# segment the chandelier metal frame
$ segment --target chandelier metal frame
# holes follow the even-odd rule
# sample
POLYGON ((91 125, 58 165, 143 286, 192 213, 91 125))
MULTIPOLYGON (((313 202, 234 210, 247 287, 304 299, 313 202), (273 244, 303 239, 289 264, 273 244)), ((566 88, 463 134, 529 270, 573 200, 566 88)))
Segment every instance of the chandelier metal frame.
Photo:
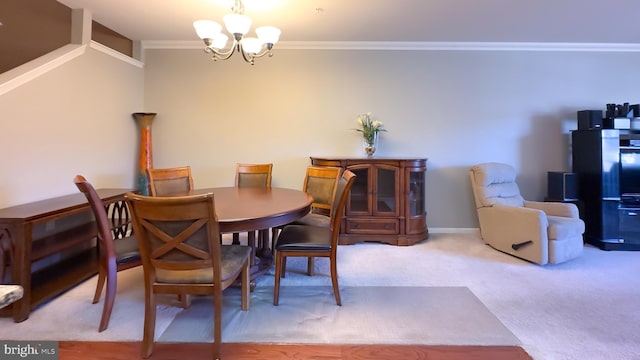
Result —
POLYGON ((241 53, 245 62, 254 65, 254 60, 267 55, 273 57, 272 49, 279 39, 281 31, 273 26, 264 26, 256 28, 257 38, 244 36, 248 33, 251 24, 251 20, 248 16, 244 15, 245 10, 244 5, 241 0, 235 0, 234 5, 231 9, 232 14, 228 14, 223 18, 226 29, 232 35, 233 41, 232 45, 228 48, 225 47, 228 40, 228 36, 222 33, 222 26, 216 22, 211 20, 197 20, 193 24, 197 34, 203 41, 205 45, 204 52, 212 54, 212 60, 227 60, 236 52, 241 53))

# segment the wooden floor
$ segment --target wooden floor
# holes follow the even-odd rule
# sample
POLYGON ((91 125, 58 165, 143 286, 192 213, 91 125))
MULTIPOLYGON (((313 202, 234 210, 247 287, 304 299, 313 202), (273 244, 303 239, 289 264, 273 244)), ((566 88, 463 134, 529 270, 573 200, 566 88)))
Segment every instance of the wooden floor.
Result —
MULTIPOLYGON (((516 346, 414 346, 380 345, 291 345, 225 343, 222 348, 222 360, 282 360, 287 359, 306 360, 432 360, 533 360, 523 349, 516 346)), ((59 346, 59 360, 122 360, 141 359, 139 342, 90 342, 60 341, 59 346)), ((205 343, 175 344, 157 343, 149 360, 197 360, 212 359, 210 351, 212 345, 205 343)))

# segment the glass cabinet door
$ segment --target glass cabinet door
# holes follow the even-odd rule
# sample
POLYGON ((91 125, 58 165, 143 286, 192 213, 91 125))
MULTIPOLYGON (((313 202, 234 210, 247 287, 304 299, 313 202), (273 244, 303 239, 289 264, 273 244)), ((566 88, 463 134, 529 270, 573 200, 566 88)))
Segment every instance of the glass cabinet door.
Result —
POLYGON ((406 234, 427 234, 426 215, 426 168, 422 167, 416 167, 414 168, 407 168, 405 174, 405 212, 406 216, 405 223, 405 230, 406 234))
POLYGON ((425 198, 425 171, 409 171, 408 174, 409 181, 408 212, 408 216, 413 217, 418 216, 422 216, 425 212, 424 200, 425 198))
POLYGON ((349 170, 353 172, 356 176, 355 180, 350 191, 350 198, 348 202, 346 211, 350 214, 371 215, 371 199, 370 195, 371 191, 370 168, 367 164, 362 166, 350 166, 349 170))
POLYGON ((399 211, 399 200, 397 192, 399 176, 399 172, 397 167, 387 167, 380 165, 375 168, 375 171, 374 198, 375 205, 374 212, 376 214, 396 215, 399 211))

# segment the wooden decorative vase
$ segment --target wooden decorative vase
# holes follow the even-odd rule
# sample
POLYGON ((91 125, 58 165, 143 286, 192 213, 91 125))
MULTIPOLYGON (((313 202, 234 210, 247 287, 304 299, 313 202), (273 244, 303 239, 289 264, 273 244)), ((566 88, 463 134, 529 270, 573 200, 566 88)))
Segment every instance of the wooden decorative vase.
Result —
POLYGON ((137 187, 141 195, 150 195, 149 186, 149 179, 146 170, 153 167, 152 140, 151 124, 157 113, 134 113, 132 114, 139 124, 140 136, 140 142, 139 161, 137 187))

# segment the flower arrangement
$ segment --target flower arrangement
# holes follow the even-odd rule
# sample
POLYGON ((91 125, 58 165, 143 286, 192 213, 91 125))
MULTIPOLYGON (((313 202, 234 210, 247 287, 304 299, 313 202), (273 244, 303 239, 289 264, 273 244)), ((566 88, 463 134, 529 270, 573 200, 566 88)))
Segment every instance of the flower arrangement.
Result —
POLYGON ((374 140, 378 132, 385 131, 387 129, 382 129, 383 125, 382 121, 376 120, 373 119, 371 113, 367 112, 358 116, 357 121, 361 128, 354 129, 359 132, 362 133, 363 139, 365 143, 372 145, 374 144, 374 140))

